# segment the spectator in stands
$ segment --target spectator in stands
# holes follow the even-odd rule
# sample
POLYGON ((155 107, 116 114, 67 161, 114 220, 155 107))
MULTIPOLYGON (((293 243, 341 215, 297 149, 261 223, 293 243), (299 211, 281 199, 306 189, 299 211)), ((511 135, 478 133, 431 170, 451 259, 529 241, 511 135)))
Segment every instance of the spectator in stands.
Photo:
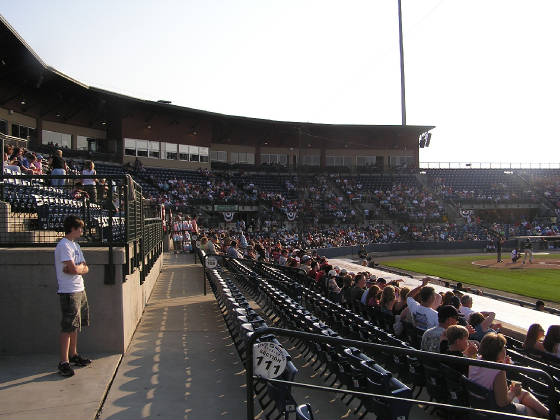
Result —
POLYGON ((410 292, 407 298, 407 304, 411 314, 414 325, 418 328, 426 330, 438 325, 438 313, 431 307, 436 299, 435 295, 436 295, 434 288, 430 286, 425 286, 429 283, 429 278, 424 278, 422 284, 410 292), (415 299, 416 295, 420 295, 420 304, 415 299))
POLYGON ((84 326, 89 326, 89 309, 83 281, 83 275, 87 274, 89 270, 80 247, 76 241, 83 234, 84 222, 76 216, 71 215, 64 220, 65 237, 60 240, 55 249, 55 265, 58 284, 58 292, 62 313, 60 341, 60 362, 58 366, 59 373, 64 376, 71 376, 75 374, 70 364, 85 366, 90 364, 91 360, 80 356, 77 350, 77 332, 84 326))
POLYGON ((546 335, 544 339, 543 345, 546 352, 550 353, 560 358, 560 325, 551 325, 548 329, 546 335))
POLYGON ((364 275, 362 274, 357 274, 355 278, 354 279, 354 285, 351 290, 350 295, 350 302, 353 302, 357 300, 361 300, 361 298, 365 290, 366 284, 366 279, 364 275))
POLYGON ((278 259, 278 264, 282 266, 285 266, 288 258, 288 251, 287 249, 283 249, 282 251, 281 249, 280 255, 278 259))
MULTIPOLYGON (((83 178, 82 182, 84 189, 88 194, 91 202, 97 202, 97 192, 96 181, 93 177, 91 178, 83 178)), ((86 175, 91 176, 96 175, 95 166, 93 161, 86 161, 84 165, 84 169, 82 171, 82 175, 86 175)))
POLYGON ((495 317, 495 313, 491 312, 486 316, 479 312, 473 312, 469 318, 469 324, 474 328, 475 332, 470 337, 472 340, 481 341, 485 335, 492 332, 497 332, 491 328, 493 326, 497 328, 502 326, 498 324, 493 324, 495 317))
POLYGON ((314 261, 313 261, 311 265, 311 267, 308 273, 308 276, 314 280, 315 282, 319 271, 319 266, 318 262, 314 261))
POLYGON ((237 242, 234 240, 233 239, 230 243, 229 249, 228 247, 227 250, 227 254, 229 257, 236 258, 242 258, 242 256, 239 252, 237 248, 237 242))
MULTIPOLYGON (((469 366, 469 379, 489 390, 493 391, 494 401, 498 408, 505 412, 515 414, 545 417, 549 417, 549 410, 537 399, 529 392, 522 389, 519 383, 513 383, 508 387, 506 375, 506 371, 475 366, 469 366)), ((510 364, 511 360, 506 355, 506 339, 502 334, 496 333, 489 333, 483 339, 480 345, 479 353, 482 359, 488 361, 510 364)))
POLYGON ((468 319, 473 312, 475 312, 471 309, 472 307, 473 301, 471 296, 464 294, 461 298, 461 306, 460 311, 463 316, 468 319))
POLYGON ((379 298, 381 291, 381 290, 378 285, 373 284, 366 290, 368 291, 364 291, 361 298, 361 302, 368 306, 373 307, 378 307, 379 305, 379 298))
POLYGON ((466 319, 464 315, 460 312, 461 307, 461 303, 460 299, 456 296, 452 296, 454 297, 451 300, 451 305, 455 307, 458 311, 459 314, 458 319, 458 325, 465 326, 468 324, 466 319))
POLYGON ((543 301, 542 300, 538 300, 535 304, 535 310, 542 312, 544 312, 545 308, 545 305, 543 301))
POLYGON ((456 308, 450 305, 443 305, 438 308, 437 314, 438 316, 438 325, 428 329, 423 334, 421 342, 421 349, 425 351, 436 352, 440 352, 440 344, 443 351, 447 349, 447 344, 442 344, 446 341, 445 332, 449 326, 457 324, 458 314, 456 308))
POLYGON ((353 285, 353 279, 350 275, 346 274, 343 277, 343 286, 340 294, 341 296, 341 303, 350 303, 351 301, 351 292, 353 285))
POLYGON ((393 314, 393 308, 397 299, 395 286, 389 285, 383 288, 382 295, 380 302, 381 311, 389 314, 393 314))
MULTIPOLYGON (((57 149, 54 154, 51 158, 50 163, 51 171, 51 175, 66 175, 67 170, 67 166, 62 156, 62 150, 57 149)), ((65 186, 65 179, 52 179, 50 183, 54 186, 65 186)))
POLYGON ((544 352, 546 351, 543 344, 543 340, 545 336, 544 328, 539 324, 535 323, 530 326, 527 332, 525 340, 523 344, 523 348, 528 351, 536 350, 539 351, 544 352))
MULTIPOLYGON (((467 357, 472 358, 476 357, 478 350, 478 346, 473 342, 468 340, 469 332, 464 326, 458 325, 451 325, 446 329, 445 336, 447 340, 447 348, 442 348, 440 353, 461 357, 467 357)), ((468 376, 468 364, 459 364, 447 363, 452 367, 463 375, 468 376)))
POLYGON ((217 236, 215 235, 210 235, 210 237, 209 237, 205 248, 203 248, 205 252, 207 255, 216 254, 216 249, 215 245, 217 241, 217 236))
POLYGON ((336 281, 338 275, 337 271, 333 269, 328 272, 327 286, 327 290, 329 294, 334 295, 332 294, 337 295, 340 293, 341 289, 338 285, 336 281))
POLYGON ((398 295, 398 299, 395 303, 393 307, 393 312, 395 315, 399 315, 407 306, 406 300, 410 291, 410 289, 409 288, 405 286, 400 289, 398 295))

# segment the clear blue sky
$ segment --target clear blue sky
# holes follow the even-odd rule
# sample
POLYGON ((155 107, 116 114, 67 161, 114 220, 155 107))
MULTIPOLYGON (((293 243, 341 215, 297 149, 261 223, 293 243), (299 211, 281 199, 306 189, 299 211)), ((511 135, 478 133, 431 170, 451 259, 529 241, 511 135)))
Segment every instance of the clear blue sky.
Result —
MULTIPOLYGON (((0 11, 46 63, 87 84, 147 99, 167 99, 178 105, 230 114, 273 119, 333 123, 400 124, 400 102, 397 0, 336 1, 286 0, 277 1, 257 0, 150 0, 48 0, 2 1, 0 11)), ((560 2, 556 0, 402 0, 405 52, 408 124, 435 125, 430 149, 421 150, 421 161, 469 161, 560 162, 560 135, 557 127, 560 63, 558 50, 560 2)))

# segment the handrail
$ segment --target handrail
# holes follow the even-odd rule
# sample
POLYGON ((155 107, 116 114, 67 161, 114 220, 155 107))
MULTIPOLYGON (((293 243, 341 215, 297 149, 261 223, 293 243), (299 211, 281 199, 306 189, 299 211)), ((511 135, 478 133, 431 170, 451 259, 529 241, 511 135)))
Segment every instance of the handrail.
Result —
MULTIPOLYGON (((493 369, 537 375, 545 379, 549 388, 549 410, 551 419, 556 419, 556 407, 558 402, 553 379, 547 372, 535 368, 513 365, 429 352, 413 349, 341 338, 322 335, 306 332, 290 330, 272 327, 268 327, 255 330, 249 338, 246 348, 246 377, 247 419, 254 420, 254 388, 253 383, 254 379, 264 379, 254 376, 253 355, 253 347, 257 339, 267 334, 272 334, 276 335, 322 342, 333 345, 362 348, 367 349, 387 351, 398 354, 416 356, 422 359, 466 365, 483 367, 493 369)), ((376 398, 398 400, 436 406, 440 404, 429 401, 357 392, 324 387, 323 389, 331 391, 375 396, 376 398)), ((504 415, 505 413, 469 407, 449 406, 466 412, 504 415)), ((303 384, 296 382, 284 381, 292 385, 298 386, 303 384)))
POLYGON ((560 169, 560 163, 558 162, 539 163, 529 162, 420 162, 420 170, 429 169, 560 169))

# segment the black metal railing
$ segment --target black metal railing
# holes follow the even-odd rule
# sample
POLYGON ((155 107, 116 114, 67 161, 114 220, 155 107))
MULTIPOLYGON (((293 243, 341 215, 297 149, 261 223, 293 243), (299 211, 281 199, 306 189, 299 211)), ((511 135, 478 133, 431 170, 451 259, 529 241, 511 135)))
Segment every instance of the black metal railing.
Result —
POLYGON ((64 219, 70 215, 76 215, 84 221, 84 236, 79 240, 80 246, 122 246, 132 239, 136 239, 141 232, 142 219, 140 211, 131 216, 129 208, 142 207, 136 203, 141 199, 141 187, 124 176, 106 176, 97 179, 95 184, 87 185, 90 179, 82 175, 22 175, 6 173, 0 176, 1 209, 0 216, 0 246, 20 247, 37 246, 54 246, 64 234, 64 219))
POLYGON ((0 247, 22 247, 55 246, 64 235, 64 219, 70 215, 76 215, 84 221, 84 234, 78 241, 82 247, 109 247, 109 262, 106 268, 105 283, 113 283, 115 270, 112 251, 114 247, 124 247, 126 254, 126 262, 123 272, 123 278, 137 269, 141 269, 141 281, 143 281, 163 251, 163 227, 160 207, 149 203, 143 199, 141 186, 128 175, 97 175, 92 183, 90 177, 79 175, 27 175, 17 174, 8 169, 4 174, 0 174, 0 247))
POLYGON ((337 347, 355 348, 373 351, 391 352, 393 354, 411 356, 419 359, 437 363, 456 365, 478 366, 491 369, 495 369, 513 373, 519 373, 534 377, 538 377, 546 382, 548 389, 549 418, 555 419, 558 400, 553 380, 549 374, 541 370, 528 367, 504 364, 499 363, 429 352, 408 348, 385 345, 305 332, 269 327, 256 329, 248 338, 246 349, 246 373, 247 419, 251 420, 255 418, 254 402, 255 394, 255 381, 260 381, 272 383, 281 383, 293 387, 299 387, 321 391, 372 397, 383 401, 425 405, 444 409, 462 415, 483 415, 487 418, 534 418, 481 408, 453 405, 441 402, 421 400, 417 398, 407 398, 383 394, 378 394, 324 386, 320 386, 307 383, 274 379, 268 379, 254 375, 253 346, 261 337, 268 335, 283 336, 291 338, 328 344, 337 347))
MULTIPOLYGON (((329 346, 349 354, 346 350, 350 349, 351 353, 359 356, 362 365, 366 359, 376 361, 365 355, 391 354, 393 358, 398 357, 419 361, 420 365, 428 364, 432 366, 477 366, 492 369, 502 370, 517 378, 525 378, 523 383, 540 384, 542 397, 546 399, 546 404, 549 408, 551 419, 555 419, 558 405, 558 395, 554 380, 549 372, 538 368, 493 362, 477 359, 473 359, 423 351, 406 346, 399 346, 345 338, 331 334, 319 334, 307 331, 263 326, 248 329, 248 333, 239 339, 245 342, 243 359, 246 367, 247 419, 255 419, 256 383, 264 383, 271 387, 297 388, 349 395, 360 399, 373 398, 390 405, 411 405, 426 406, 444 410, 454 416, 476 416, 476 418, 533 418, 526 416, 506 413, 499 410, 495 404, 472 400, 480 399, 481 395, 473 395, 473 383, 463 376, 457 380, 463 385, 453 392, 463 392, 465 399, 461 398, 462 404, 439 399, 429 401, 419 398, 420 392, 413 397, 411 393, 396 394, 389 392, 370 392, 357 386, 342 389, 337 387, 317 385, 283 378, 270 379, 254 375, 254 345, 262 339, 266 341, 273 337, 288 337, 297 347, 297 343, 320 343, 313 348, 329 346), (363 350, 363 354, 357 349, 363 350)), ((223 266, 227 266, 230 273, 230 262, 260 264, 252 260, 237 259, 222 255, 206 255, 203 250, 198 250, 204 269, 204 282, 216 275, 223 266)), ((287 309, 279 317, 288 317, 292 314, 299 314, 304 318, 308 312, 299 310, 296 303, 293 311, 287 309)), ((494 398, 491 392, 485 391, 484 397, 494 398)), ((238 272, 244 279, 248 272, 238 272)), ((277 298, 284 302, 287 296, 277 298)), ((479 392, 479 386, 475 385, 475 391, 479 392)), ((262 308, 266 315, 268 308, 262 308)), ((273 289, 268 293, 277 294, 273 289)))

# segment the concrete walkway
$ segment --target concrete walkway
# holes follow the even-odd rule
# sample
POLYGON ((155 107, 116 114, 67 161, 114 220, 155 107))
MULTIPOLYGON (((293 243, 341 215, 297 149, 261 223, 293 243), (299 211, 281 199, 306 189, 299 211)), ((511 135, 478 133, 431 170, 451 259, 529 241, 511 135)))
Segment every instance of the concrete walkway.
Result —
POLYGON ((164 268, 127 352, 124 357, 101 412, 101 419, 171 418, 176 419, 235 419, 245 417, 245 380, 244 371, 211 290, 203 296, 202 269, 199 264, 195 264, 191 255, 166 254, 164 268))
POLYGON ((92 366, 76 368, 76 374, 72 377, 66 378, 59 375, 56 368, 58 361, 57 355, 49 354, 37 354, 33 355, 7 356, 0 357, 0 420, 35 419, 93 419, 97 413, 103 398, 121 358, 120 354, 115 355, 99 354, 87 354, 93 361, 92 366))

